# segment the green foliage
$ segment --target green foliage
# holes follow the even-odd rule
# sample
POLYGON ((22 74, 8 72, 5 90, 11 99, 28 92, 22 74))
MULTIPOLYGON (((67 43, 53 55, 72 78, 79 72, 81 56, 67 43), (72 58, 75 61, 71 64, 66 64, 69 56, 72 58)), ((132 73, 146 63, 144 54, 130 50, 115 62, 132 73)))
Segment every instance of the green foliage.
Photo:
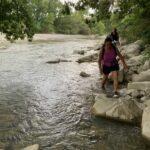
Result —
POLYGON ((26 35, 28 39, 31 40, 34 34, 34 27, 32 15, 32 12, 29 1, 27 0, 1 0, 1 4, 0 23, 0 32, 4 33, 6 34, 6 38, 11 41, 21 38, 22 39, 24 39, 26 35))
POLYGON ((55 24, 55 31, 59 33, 66 34, 89 34, 90 32, 90 30, 88 26, 83 20, 82 16, 78 13, 70 15, 62 16, 56 19, 55 24))
POLYGON ((79 0, 79 1, 76 6, 75 8, 78 10, 85 10, 90 7, 91 8, 95 10, 95 15, 97 19, 97 21, 104 20, 110 18, 110 14, 109 9, 111 4, 110 0, 79 0))
POLYGON ((144 62, 146 60, 150 60, 150 45, 148 45, 145 49, 143 53, 144 57, 144 62))
POLYGON ((54 23, 55 19, 59 13, 59 11, 62 7, 62 4, 57 0, 32 0, 33 17, 34 17, 36 32, 39 33, 39 32, 42 33, 50 33, 54 32, 54 23))
POLYGON ((100 21, 96 23, 94 29, 93 27, 93 32, 96 34, 103 35, 105 32, 105 26, 103 22, 101 21, 100 21))
POLYGON ((126 1, 122 0, 119 0, 119 3, 120 11, 115 13, 111 15, 110 22, 111 20, 111 25, 117 27, 120 31, 121 36, 126 38, 129 42, 132 42, 136 40, 140 39, 144 40, 145 43, 149 43, 150 35, 150 22, 149 18, 150 14, 150 1, 142 0, 137 0, 139 1, 134 0, 130 0, 126 1))

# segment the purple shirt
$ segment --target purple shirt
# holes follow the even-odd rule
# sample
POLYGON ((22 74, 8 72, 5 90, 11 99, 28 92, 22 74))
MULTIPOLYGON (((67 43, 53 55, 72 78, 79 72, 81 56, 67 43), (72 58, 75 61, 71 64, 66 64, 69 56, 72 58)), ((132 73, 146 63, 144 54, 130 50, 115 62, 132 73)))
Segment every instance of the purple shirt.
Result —
POLYGON ((111 50, 105 51, 104 50, 103 61, 103 65, 106 66, 110 67, 115 65, 117 61, 116 58, 117 55, 114 49, 115 48, 111 48, 111 50))

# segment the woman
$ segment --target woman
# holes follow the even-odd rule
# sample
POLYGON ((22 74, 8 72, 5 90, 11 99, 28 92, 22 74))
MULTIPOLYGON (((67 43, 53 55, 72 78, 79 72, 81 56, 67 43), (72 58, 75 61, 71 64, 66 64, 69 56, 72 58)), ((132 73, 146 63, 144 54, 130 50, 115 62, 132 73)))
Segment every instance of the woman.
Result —
POLYGON ((119 95, 118 92, 118 77, 119 65, 117 60, 116 59, 117 55, 119 57, 122 62, 125 69, 129 69, 128 68, 125 62, 123 57, 118 50, 112 43, 112 39, 108 37, 105 39, 104 46, 103 44, 102 49, 99 55, 99 59, 98 63, 99 65, 100 73, 103 74, 102 87, 102 89, 105 89, 105 85, 108 78, 108 76, 111 72, 113 79, 114 93, 114 97, 117 97, 119 95))

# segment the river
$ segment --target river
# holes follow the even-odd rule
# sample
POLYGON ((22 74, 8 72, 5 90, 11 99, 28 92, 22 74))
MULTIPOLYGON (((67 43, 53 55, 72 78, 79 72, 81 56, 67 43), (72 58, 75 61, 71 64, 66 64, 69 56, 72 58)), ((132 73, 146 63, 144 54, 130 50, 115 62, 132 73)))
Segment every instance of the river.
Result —
POLYGON ((106 120, 101 118, 96 118, 90 114, 90 110, 92 106, 95 93, 101 92, 99 88, 99 73, 97 63, 87 63, 79 64, 75 61, 82 55, 74 54, 73 51, 83 49, 88 53, 94 52, 90 50, 98 41, 97 39, 87 36, 53 35, 38 35, 32 43, 24 42, 17 42, 9 45, 5 48, 0 48, 0 148, 4 148, 10 150, 18 150, 23 147, 37 143, 40 144, 40 149, 43 150, 121 150, 145 150, 146 147, 141 136, 141 132, 139 127, 106 120), (47 61, 56 59, 55 58, 70 60, 72 62, 61 62, 57 64, 48 64, 47 61), (92 75, 88 78, 83 78, 79 75, 82 70, 92 75))

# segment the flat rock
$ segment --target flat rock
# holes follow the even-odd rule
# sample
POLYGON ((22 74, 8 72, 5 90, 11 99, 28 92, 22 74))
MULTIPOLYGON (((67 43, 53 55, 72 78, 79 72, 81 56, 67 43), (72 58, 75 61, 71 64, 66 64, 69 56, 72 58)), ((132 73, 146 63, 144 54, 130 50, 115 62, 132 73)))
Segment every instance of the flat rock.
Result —
POLYGON ((33 144, 35 145, 32 145, 22 149, 23 150, 39 150, 39 145, 37 144, 33 144))
POLYGON ((133 89, 139 90, 143 90, 150 89, 150 81, 145 81, 143 82, 134 82, 128 83, 128 87, 127 85, 128 90, 133 89))
POLYGON ((60 59, 54 59, 56 60, 51 60, 46 62, 46 63, 51 64, 60 63, 60 59))
POLYGON ((150 142, 150 114, 149 116, 150 112, 150 107, 146 107, 144 110, 142 118, 142 136, 150 142))
POLYGON ((49 64, 54 64, 62 62, 71 62, 71 60, 61 59, 54 59, 56 60, 52 60, 45 62, 49 64))
POLYGON ((97 100, 96 101, 94 105, 93 104, 92 113, 96 116, 108 117, 106 115, 106 112, 110 110, 116 102, 116 101, 111 100, 107 98, 103 99, 105 100, 101 99, 97 100))
POLYGON ((139 123, 141 120, 142 113, 142 109, 137 105, 135 101, 131 100, 125 100, 112 98, 109 98, 105 99, 97 99, 92 109, 93 114, 96 116, 102 116, 100 117, 110 118, 115 120, 127 122, 132 123, 139 123))
POLYGON ((86 56, 83 57, 78 59, 77 61, 78 63, 91 62, 97 62, 98 58, 98 53, 96 53, 86 56))

